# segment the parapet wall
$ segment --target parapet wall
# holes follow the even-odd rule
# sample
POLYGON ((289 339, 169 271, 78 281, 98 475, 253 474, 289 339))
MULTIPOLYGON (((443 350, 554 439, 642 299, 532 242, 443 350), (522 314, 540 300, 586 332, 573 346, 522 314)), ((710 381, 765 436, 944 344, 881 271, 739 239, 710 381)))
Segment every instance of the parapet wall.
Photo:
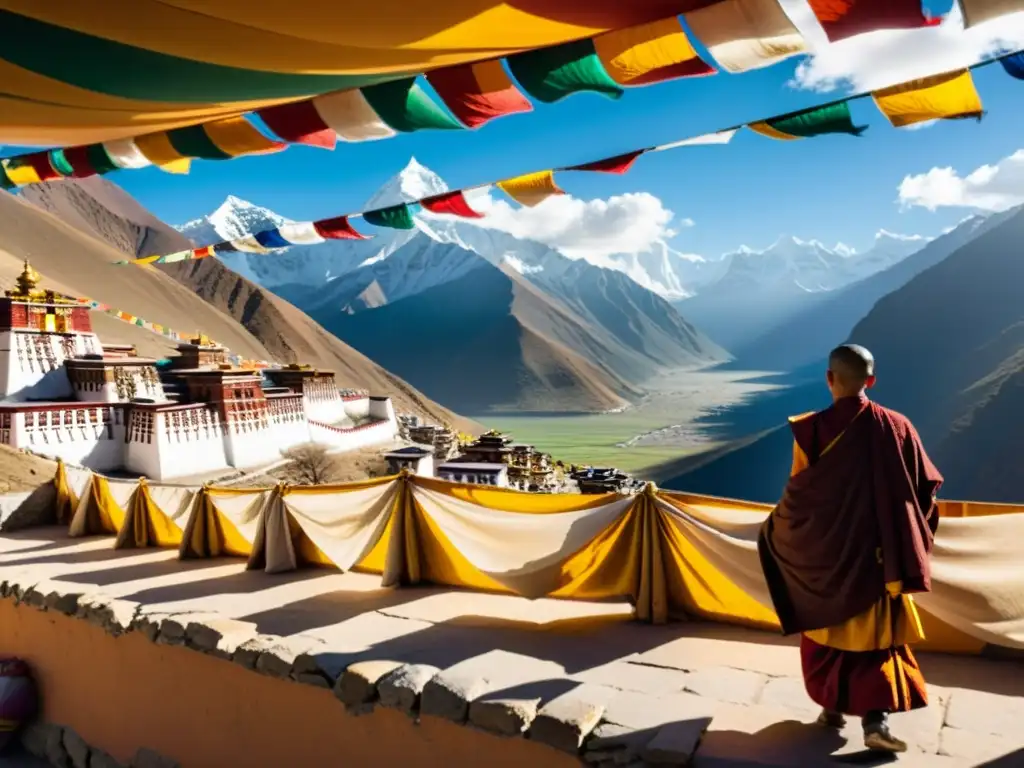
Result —
POLYGON ((223 766, 314 768, 329 765, 433 767, 480 764, 482 754, 493 768, 560 768, 579 765, 578 747, 600 719, 601 709, 567 714, 554 711, 535 718, 532 738, 496 739, 496 735, 520 735, 524 727, 514 709, 503 705, 471 708, 472 692, 440 677, 436 666, 373 661, 344 667, 339 655, 318 654, 316 638, 297 636, 289 638, 258 634, 253 624, 205 614, 154 614, 138 603, 96 594, 75 593, 54 583, 29 584, 15 576, 0 577, 0 648, 29 662, 36 672, 42 701, 41 721, 23 734, 25 747, 55 764, 109 768, 130 764, 142 768, 199 768, 223 766), (476 728, 459 727, 468 721, 476 728))

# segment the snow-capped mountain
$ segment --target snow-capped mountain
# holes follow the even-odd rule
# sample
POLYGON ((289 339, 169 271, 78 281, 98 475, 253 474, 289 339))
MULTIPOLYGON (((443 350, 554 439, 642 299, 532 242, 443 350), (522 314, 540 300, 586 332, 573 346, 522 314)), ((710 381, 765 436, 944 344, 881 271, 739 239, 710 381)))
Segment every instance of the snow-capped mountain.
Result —
POLYGON ((254 232, 275 228, 289 221, 272 211, 236 197, 230 194, 221 205, 210 215, 189 221, 177 227, 178 231, 198 244, 205 244, 219 241, 235 239, 254 232))
POLYGON ((898 235, 882 230, 876 234, 872 247, 863 254, 842 243, 831 249, 817 240, 805 240, 790 236, 780 238, 766 249, 757 250, 744 246, 724 256, 720 276, 692 297, 675 303, 679 310, 726 348, 737 348, 761 336, 834 291, 870 276, 899 262, 924 247, 930 241, 927 237, 898 235))

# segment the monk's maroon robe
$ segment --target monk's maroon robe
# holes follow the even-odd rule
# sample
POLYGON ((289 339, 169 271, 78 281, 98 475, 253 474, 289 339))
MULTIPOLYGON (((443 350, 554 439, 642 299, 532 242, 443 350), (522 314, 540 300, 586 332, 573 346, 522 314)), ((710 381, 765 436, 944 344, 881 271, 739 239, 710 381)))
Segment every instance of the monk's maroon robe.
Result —
MULTIPOLYGON (((943 479, 924 451, 916 431, 905 417, 857 397, 839 400, 829 409, 791 424, 796 442, 808 457, 811 466, 791 477, 782 500, 762 530, 759 549, 769 588, 785 634, 839 625, 871 608, 886 595, 885 583, 901 581, 905 593, 929 590, 928 558, 937 521, 934 497, 943 479)), ((860 715, 872 710, 903 711, 927 704, 923 678, 908 646, 855 653, 822 646, 804 635, 800 643, 806 685, 812 698, 827 709, 860 715)))

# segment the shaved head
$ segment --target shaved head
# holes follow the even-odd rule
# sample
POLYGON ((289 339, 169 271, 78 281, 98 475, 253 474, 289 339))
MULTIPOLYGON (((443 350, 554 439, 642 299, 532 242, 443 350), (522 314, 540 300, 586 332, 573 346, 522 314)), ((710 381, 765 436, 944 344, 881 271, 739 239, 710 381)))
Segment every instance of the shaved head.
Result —
POLYGON ((846 389, 863 388, 874 375, 874 358, 870 351, 863 347, 855 344, 845 344, 836 348, 830 353, 828 366, 831 373, 846 389))

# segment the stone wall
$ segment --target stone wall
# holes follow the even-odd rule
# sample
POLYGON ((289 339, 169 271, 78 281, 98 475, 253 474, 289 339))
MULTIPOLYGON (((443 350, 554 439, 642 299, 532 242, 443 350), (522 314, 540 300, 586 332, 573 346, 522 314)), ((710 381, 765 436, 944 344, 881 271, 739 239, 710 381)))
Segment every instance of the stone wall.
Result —
POLYGON ((39 683, 42 706, 40 721, 23 732, 25 748, 57 766, 83 768, 159 768, 243 765, 249 768, 338 764, 424 766, 476 765, 486 753, 488 768, 565 768, 580 764, 581 745, 601 720, 603 707, 555 700, 539 708, 535 700, 475 700, 488 688, 486 669, 441 670, 430 665, 389 661, 351 662, 351 654, 335 652, 322 639, 299 634, 287 638, 256 633, 255 625, 206 613, 153 613, 141 604, 100 594, 75 593, 62 584, 9 574, 0 575, 0 648, 29 662, 39 683))

